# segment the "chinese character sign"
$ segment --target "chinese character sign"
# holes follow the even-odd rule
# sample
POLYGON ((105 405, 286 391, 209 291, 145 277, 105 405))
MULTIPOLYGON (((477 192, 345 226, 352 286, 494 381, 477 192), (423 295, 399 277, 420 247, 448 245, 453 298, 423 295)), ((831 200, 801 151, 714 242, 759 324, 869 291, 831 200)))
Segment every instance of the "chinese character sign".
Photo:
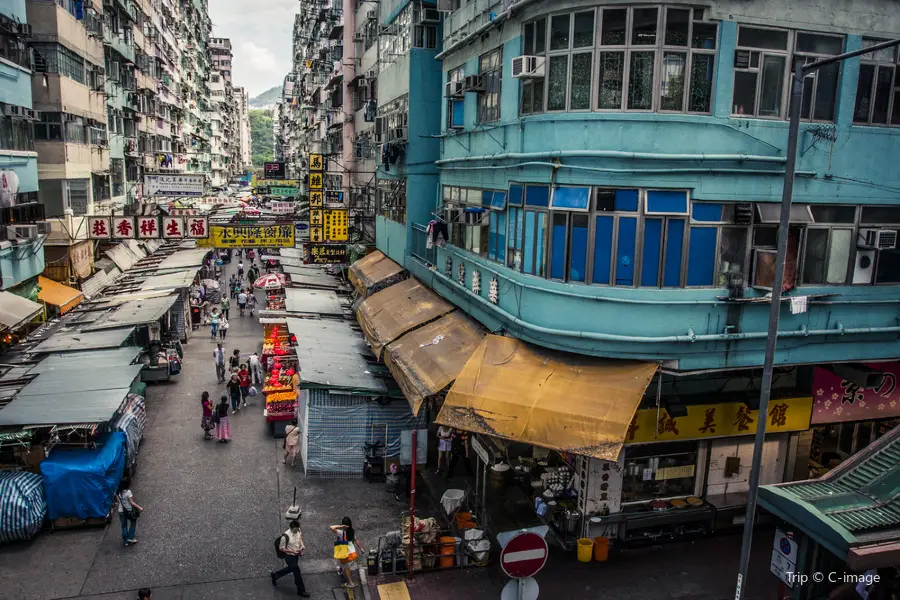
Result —
POLYGON ((324 193, 321 191, 311 191, 309 195, 309 204, 310 208, 323 208, 323 199, 324 193))
POLYGON ((323 225, 324 217, 324 211, 321 209, 311 209, 309 212, 309 222, 310 226, 315 227, 319 227, 323 225))
POLYGON ((111 232, 111 219, 108 217, 88 217, 88 231, 90 239, 109 239, 112 237, 111 232))
POLYGON ((162 233, 164 238, 183 238, 185 235, 185 225, 183 217, 164 217, 162 220, 162 233))
POLYGON ((203 196, 205 192, 205 177, 202 175, 145 175, 144 182, 145 195, 150 196, 203 196))
POLYGON ((211 246, 218 248, 249 248, 294 247, 295 243, 295 229, 293 223, 289 224, 267 225, 239 225, 217 226, 211 227, 210 236, 211 246))
POLYGON ((134 217, 112 217, 112 236, 117 239, 134 238, 135 236, 135 232, 134 217))
POLYGON ((323 177, 322 173, 312 172, 309 175, 309 190, 323 190, 323 177))
MULTIPOLYGON (((754 410, 740 402, 688 406, 686 416, 672 417, 666 410, 646 409, 637 411, 626 433, 625 443, 645 443, 657 441, 687 440, 755 434, 760 415, 758 410, 754 410)), ((768 432, 805 431, 809 426, 812 398, 805 398, 780 399, 770 401, 766 422, 768 432)))
POLYGON ((347 241, 349 238, 349 218, 347 209, 329 209, 324 211, 324 224, 323 222, 324 236, 326 241, 347 241))
POLYGON ((310 171, 324 171, 324 160, 322 154, 309 154, 309 167, 310 171))
POLYGON ((348 262, 347 246, 343 244, 329 244, 311 243, 307 245, 308 264, 339 264, 348 262))
POLYGON ((141 239, 148 239, 160 237, 159 219, 156 217, 138 217, 136 226, 137 230, 137 237, 141 239))
POLYGON ((187 237, 199 239, 209 237, 208 219, 205 217, 192 217, 187 219, 186 230, 187 237))
POLYGON ((879 385, 871 389, 863 388, 853 381, 844 379, 825 368, 814 368, 813 387, 814 402, 811 423, 818 424, 891 418, 900 416, 900 390, 897 385, 900 378, 900 361, 899 362, 873 363, 865 365, 885 374, 879 385))
POLYGON ((324 238, 323 229, 320 227, 309 227, 309 240, 312 242, 323 242, 324 238))

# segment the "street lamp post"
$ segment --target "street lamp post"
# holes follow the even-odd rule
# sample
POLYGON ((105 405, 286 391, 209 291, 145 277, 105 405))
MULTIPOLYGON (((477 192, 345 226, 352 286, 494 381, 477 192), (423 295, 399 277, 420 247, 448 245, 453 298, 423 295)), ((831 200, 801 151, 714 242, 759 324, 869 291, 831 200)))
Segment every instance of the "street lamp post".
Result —
POLYGON ((789 113, 790 120, 784 182, 779 223, 775 274, 773 284, 758 415, 749 485, 740 561, 736 585, 735 600, 743 600, 758 500, 758 491, 763 447, 766 429, 779 321, 789 228, 793 188, 795 176, 800 119, 800 110, 805 76, 829 65, 864 54, 900 45, 900 38, 803 65, 796 61, 791 78, 792 84, 789 113))

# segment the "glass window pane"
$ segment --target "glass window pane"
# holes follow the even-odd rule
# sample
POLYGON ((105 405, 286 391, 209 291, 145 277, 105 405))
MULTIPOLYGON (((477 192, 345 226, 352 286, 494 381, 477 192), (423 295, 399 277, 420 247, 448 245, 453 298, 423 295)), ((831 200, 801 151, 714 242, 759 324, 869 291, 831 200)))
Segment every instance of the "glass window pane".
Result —
POLYGON ((869 119, 869 111, 871 106, 872 86, 874 80, 875 70, 875 65, 861 64, 859 68, 854 116, 854 122, 867 123, 869 119))
POLYGON ((525 211, 524 249, 523 264, 523 272, 533 274, 534 266, 534 251, 535 237, 534 233, 535 215, 535 211, 525 211))
POLYGON ((610 215, 596 216, 595 222, 593 263, 592 278, 592 283, 599 284, 609 284, 610 272, 610 266, 612 247, 613 229, 614 217, 610 215))
POLYGON ((900 283, 900 250, 882 250, 878 252, 876 276, 875 283, 900 283))
POLYGON ((535 23, 529 23, 524 26, 524 34, 523 32, 525 54, 529 54, 533 52, 534 42, 534 31, 535 23))
POLYGON ((545 52, 546 48, 546 19, 541 19, 535 22, 535 48, 534 50, 535 54, 541 54, 545 52))
MULTIPOLYGON (((840 68, 840 64, 832 64, 819 70, 817 77, 816 97, 813 118, 817 120, 823 120, 830 121, 834 119, 840 68)), ((887 90, 885 90, 884 101, 884 117, 886 120, 887 110, 887 90)), ((887 85, 890 86, 890 74, 887 85)), ((876 102, 878 98, 876 95, 876 102)))
POLYGON ((570 20, 571 14, 557 15, 551 18, 550 35, 550 51, 555 50, 568 49, 570 40, 569 38, 570 20))
POLYGON ((699 49, 716 49, 717 25, 713 23, 704 23, 694 22, 692 26, 692 36, 691 47, 699 49))
POLYGON ((666 244, 664 256, 665 260, 663 274, 663 286, 668 287, 677 287, 681 285, 681 268, 684 238, 685 219, 667 219, 666 244))
POLYGON ((762 29, 742 26, 739 28, 738 41, 738 46, 767 49, 787 50, 788 42, 788 32, 780 30, 762 29))
POLYGON ((487 255, 490 260, 497 260, 497 246, 498 224, 498 212, 491 212, 489 216, 489 232, 488 239, 489 237, 488 255, 487 255))
POLYGON ((665 37, 664 41, 665 45, 678 46, 688 46, 688 35, 690 16, 690 9, 680 9, 668 8, 666 12, 666 18, 665 37))
POLYGON ((549 83, 547 111, 560 110, 565 110, 566 106, 566 96, 568 77, 567 78, 568 55, 550 57, 549 62, 548 85, 549 83))
POLYGON ((604 9, 602 13, 601 45, 624 45, 626 40, 627 16, 627 9, 604 9))
POLYGON ((501 263, 503 263, 505 259, 506 241, 506 236, 507 216, 506 212, 499 212, 497 215, 497 243, 496 254, 497 252, 496 260, 501 263))
POLYGON ((628 99, 628 109, 647 110, 652 109, 653 89, 653 71, 655 52, 635 52, 631 53, 628 99))
POLYGON ((651 8, 636 8, 633 10, 632 33, 632 44, 637 45, 655 45, 657 37, 657 18, 658 10, 655 6, 651 8))
POLYGON ((618 217, 618 229, 616 255, 615 270, 615 285, 632 286, 634 283, 634 272, 636 225, 637 220, 636 217, 618 217))
POLYGON ((716 287, 727 287, 728 273, 743 273, 745 282, 747 278, 744 270, 747 236, 747 231, 743 228, 732 228, 724 227, 721 232, 719 244, 719 263, 716 287))
POLYGON ((807 234, 802 282, 807 283, 815 284, 824 282, 826 257, 829 231, 826 229, 808 229, 807 234))
POLYGON ((781 117, 782 92, 783 91, 786 57, 780 56, 765 56, 763 62, 759 111, 759 115, 766 116, 781 117))
POLYGON ((521 110, 522 114, 532 113, 532 94, 533 86, 531 81, 524 81, 522 87, 521 110))
POLYGON ((688 111, 695 112, 711 112, 711 98, 715 56, 706 54, 700 54, 694 53, 691 58, 691 78, 688 99, 688 111))
POLYGON ((853 236, 853 231, 850 229, 833 229, 831 236, 831 246, 829 252, 826 282, 833 284, 842 284, 846 281, 849 265, 853 236))
POLYGON ((593 59, 593 53, 580 53, 573 55, 572 62, 572 70, 570 100, 570 110, 590 109, 591 74, 593 59))
MULTIPOLYGON (((895 59, 896 48, 892 47, 865 54, 861 56, 862 59, 894 63, 895 59)), ((887 41, 887 40, 863 39, 862 45, 865 49, 873 46, 873 45, 887 41)))
POLYGON ((536 265, 534 274, 544 278, 545 274, 545 245, 546 221, 547 213, 541 212, 537 214, 537 231, 536 233, 537 241, 535 261, 536 265))
POLYGON ((540 78, 532 80, 532 112, 542 112, 544 109, 544 100, 545 78, 540 78))
POLYGON ((855 218, 856 210, 854 206, 816 205, 810 205, 810 209, 813 214, 814 222, 819 224, 830 223, 855 223, 855 218))
POLYGON ((687 286, 709 286, 713 285, 716 254, 717 227, 691 227, 690 231, 688 259, 687 286))
POLYGON ((796 51, 801 52, 805 52, 834 55, 842 53, 843 47, 843 38, 831 36, 808 33, 798 32, 797 37, 796 51))
POLYGON ((892 106, 891 117, 891 125, 900 125, 900 89, 896 89, 894 92, 894 98, 892 106))
POLYGON ((567 213, 553 213, 552 220, 552 232, 551 230, 552 241, 550 271, 550 277, 556 279, 563 279, 565 275, 565 271, 567 236, 567 213))
POLYGON ((685 63, 687 54, 666 52, 664 54, 660 84, 661 110, 671 110, 678 111, 683 110, 685 63))
POLYGON ((889 102, 892 89, 892 85, 894 74, 894 68, 886 66, 878 66, 875 90, 875 98, 872 116, 872 123, 887 124, 889 102))
POLYGON ((801 100, 801 108, 800 115, 802 119, 809 119, 812 106, 813 88, 815 80, 813 75, 804 78, 801 100))
POLYGON ((593 45, 594 15, 593 11, 575 13, 574 24, 573 47, 577 48, 582 47, 589 47, 593 45))
POLYGON ((643 250, 641 272, 641 285, 644 286, 654 287, 658 286, 660 260, 660 252, 662 245, 662 227, 663 219, 659 218, 646 218, 644 221, 644 227, 643 250))
POLYGON ((624 52, 599 52, 599 71, 598 108, 603 109, 621 109, 622 105, 624 70, 624 52))
POLYGON ((739 115, 755 115, 755 103, 757 79, 757 73, 753 72, 740 71, 736 71, 734 80, 733 103, 732 114, 739 115))
POLYGON ((586 262, 588 231, 589 217, 585 214, 572 214, 572 220, 568 278, 569 281, 585 282, 586 278, 586 262))

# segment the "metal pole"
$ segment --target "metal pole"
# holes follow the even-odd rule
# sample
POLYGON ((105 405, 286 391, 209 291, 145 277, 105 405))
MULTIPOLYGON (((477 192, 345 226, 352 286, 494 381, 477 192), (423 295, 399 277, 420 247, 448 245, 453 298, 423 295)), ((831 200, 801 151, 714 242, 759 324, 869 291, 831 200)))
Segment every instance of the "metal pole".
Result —
POLYGON ((775 275, 772 287, 772 294, 762 380, 752 463, 751 469, 739 567, 736 586, 735 600, 742 600, 744 596, 746 575, 748 570, 753 532, 757 506, 759 481, 766 428, 780 313, 783 281, 789 233, 789 226, 799 132, 800 114, 804 73, 798 61, 791 75, 792 89, 790 101, 790 121, 784 183, 779 224, 775 275))
POLYGON ((409 512, 410 516, 409 543, 407 562, 407 567, 408 571, 407 576, 408 580, 413 580, 413 564, 414 542, 415 516, 416 473, 417 451, 417 429, 414 423, 411 435, 411 467, 410 490, 410 508, 409 512))
POLYGON ((831 57, 804 65, 796 61, 791 76, 792 86, 789 113, 790 120, 782 200, 779 224, 775 279, 773 285, 762 381, 752 464, 750 473, 747 505, 743 532, 741 554, 736 585, 735 600, 742 600, 744 596, 757 506, 762 453, 766 429, 779 321, 783 281, 789 232, 790 212, 795 174, 803 84, 803 80, 806 75, 834 63, 882 49, 900 45, 900 38, 858 50, 831 57))

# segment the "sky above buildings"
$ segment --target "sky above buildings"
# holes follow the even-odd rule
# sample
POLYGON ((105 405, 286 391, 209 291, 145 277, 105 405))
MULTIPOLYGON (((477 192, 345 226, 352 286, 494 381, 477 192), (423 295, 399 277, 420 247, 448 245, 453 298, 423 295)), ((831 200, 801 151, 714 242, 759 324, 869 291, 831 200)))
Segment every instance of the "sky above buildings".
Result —
POLYGON ((280 85, 291 67, 292 35, 294 15, 299 7, 299 0, 209 0, 209 12, 213 25, 213 37, 230 38, 234 55, 232 79, 235 86, 246 87, 251 98, 276 85, 280 85))

